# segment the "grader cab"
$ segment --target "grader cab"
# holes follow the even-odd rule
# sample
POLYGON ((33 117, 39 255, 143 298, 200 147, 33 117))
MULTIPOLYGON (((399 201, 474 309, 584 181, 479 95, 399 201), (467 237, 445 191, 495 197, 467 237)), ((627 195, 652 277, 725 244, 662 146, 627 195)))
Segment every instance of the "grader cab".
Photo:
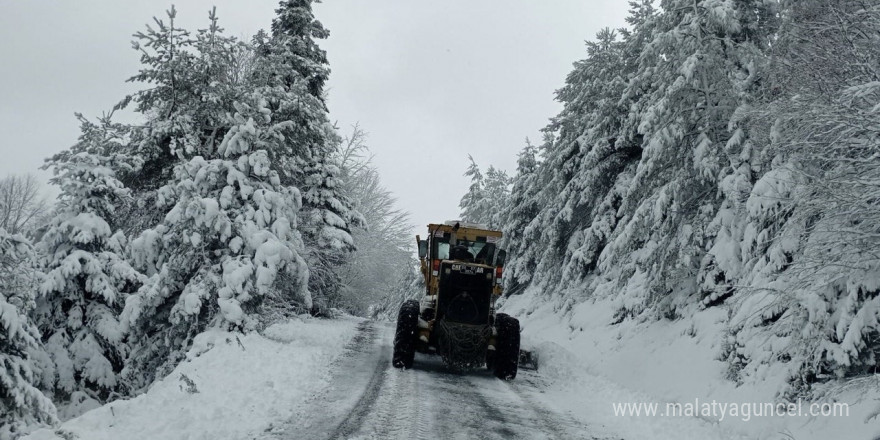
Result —
POLYGON ((396 368, 411 368, 415 352, 440 355, 446 364, 459 369, 470 369, 484 365, 498 377, 507 380, 515 378, 518 365, 520 338, 519 320, 502 313, 495 313, 495 303, 502 293, 502 277, 506 253, 496 247, 503 233, 482 226, 452 221, 442 224, 428 224, 428 238, 424 240, 417 236, 422 274, 425 278, 426 294, 421 300, 408 300, 401 306, 398 316, 392 363, 396 368))

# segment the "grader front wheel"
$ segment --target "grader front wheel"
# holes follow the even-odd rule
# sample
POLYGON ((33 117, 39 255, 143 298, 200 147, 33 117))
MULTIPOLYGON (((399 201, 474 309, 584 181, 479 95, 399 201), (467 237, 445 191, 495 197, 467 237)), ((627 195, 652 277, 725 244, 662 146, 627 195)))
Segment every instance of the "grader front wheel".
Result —
POLYGON ((411 368, 414 360, 418 330, 419 304, 418 300, 407 300, 401 307, 399 311, 394 341, 392 364, 395 368, 411 368))
POLYGON ((496 349, 494 357, 494 373, 496 377, 506 380, 511 380, 516 377, 518 366, 520 343, 520 328, 518 320, 502 313, 496 314, 495 324, 497 332, 496 341, 496 349))

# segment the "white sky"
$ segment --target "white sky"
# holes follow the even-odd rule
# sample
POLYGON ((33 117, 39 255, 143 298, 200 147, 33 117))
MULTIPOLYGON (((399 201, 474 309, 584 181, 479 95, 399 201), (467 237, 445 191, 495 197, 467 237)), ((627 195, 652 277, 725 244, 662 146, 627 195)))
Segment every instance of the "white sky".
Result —
MULTIPOLYGON (((317 17, 332 33, 321 45, 328 53, 331 69, 328 104, 331 116, 345 134, 356 121, 370 134, 368 140, 385 185, 399 197, 399 206, 410 212, 418 233, 429 223, 458 217, 458 202, 470 183, 463 175, 470 153, 484 170, 491 164, 514 174, 517 154, 527 136, 536 144, 541 141, 540 129, 561 109, 554 96, 575 61, 585 56, 584 40, 592 38, 601 27, 622 27, 628 4, 623 0, 450 0, 439 2, 408 0, 327 0, 315 7, 317 17)), ((0 0, 0 174, 33 172, 47 179, 49 174, 38 170, 45 158, 74 144, 79 133, 74 111, 92 118, 107 110, 136 86, 123 82, 139 68, 139 54, 130 48, 131 35, 157 16, 162 17, 171 3, 136 0, 0 0)), ((207 11, 216 4, 221 25, 232 35, 248 38, 260 28, 269 28, 278 1, 189 0, 177 2, 178 22, 190 29, 207 25, 207 11)))

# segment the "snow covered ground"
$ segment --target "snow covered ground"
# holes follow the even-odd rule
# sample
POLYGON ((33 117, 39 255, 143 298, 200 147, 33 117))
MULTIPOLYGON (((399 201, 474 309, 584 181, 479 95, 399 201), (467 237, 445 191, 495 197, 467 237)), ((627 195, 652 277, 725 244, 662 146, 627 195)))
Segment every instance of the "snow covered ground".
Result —
POLYGON ((840 402, 849 404, 849 417, 811 417, 809 403, 804 403, 802 416, 733 416, 730 412, 733 403, 742 408, 752 408, 751 403, 777 402, 776 393, 783 385, 784 376, 778 371, 766 371, 761 383, 738 386, 724 378, 726 363, 717 360, 727 313, 720 309, 699 312, 693 320, 655 322, 648 325, 627 321, 616 326, 610 326, 614 309, 609 302, 585 302, 575 306, 569 316, 562 319, 549 303, 534 301, 533 291, 523 295, 512 297, 504 304, 504 311, 520 318, 523 325, 523 346, 537 351, 540 357, 540 372, 550 383, 544 395, 547 403, 570 411, 572 416, 597 429, 595 435, 608 434, 630 439, 702 439, 873 440, 880 437, 880 384, 877 378, 869 378, 856 385, 829 384, 823 388, 828 402, 840 402), (613 404, 658 403, 658 415, 665 410, 667 403, 697 403, 699 408, 713 400, 717 403, 714 414, 691 416, 616 416, 613 404), (729 404, 722 421, 720 404, 729 404))
POLYGON ((327 386, 330 376, 328 367, 344 350, 345 345, 355 333, 358 319, 326 320, 305 318, 274 325, 259 334, 253 333, 246 335, 217 331, 211 331, 196 338, 194 346, 188 354, 189 360, 178 366, 169 376, 153 385, 147 393, 132 399, 113 402, 65 422, 58 429, 37 431, 25 438, 29 440, 65 440, 212 439, 238 439, 251 438, 283 421, 305 404, 310 395, 327 386))
MULTIPOLYGON (((874 440, 880 433, 878 385, 862 383, 851 387, 828 386, 826 396, 849 404, 849 417, 749 417, 725 415, 670 416, 616 415, 614 405, 657 403, 661 414, 670 402, 730 403, 773 402, 782 378, 771 370, 762 384, 737 386, 724 378, 725 363, 714 360, 726 314, 717 310, 698 313, 697 319, 639 325, 627 322, 617 326, 608 326, 614 308, 605 303, 581 304, 563 322, 548 303, 534 308, 528 294, 511 298, 503 308, 523 320, 523 345, 532 348, 541 356, 539 373, 525 372, 509 385, 477 373, 458 377, 423 359, 414 372, 397 372, 385 361, 391 336, 377 337, 374 343, 361 342, 365 354, 340 358, 358 331, 359 320, 350 317, 339 320, 299 319, 272 326, 262 333, 245 335, 215 331, 199 336, 186 361, 142 396, 96 408, 51 430, 40 430, 25 439, 49 440, 269 438, 291 430, 292 415, 301 414, 304 420, 321 420, 320 401, 334 377, 351 377, 352 402, 372 380, 353 380, 358 374, 370 376, 376 367, 387 383, 376 388, 377 397, 353 408, 339 400, 329 406, 339 411, 364 411, 362 431, 386 426, 369 422, 407 399, 417 420, 400 420, 407 425, 456 426, 439 422, 453 408, 480 400, 491 401, 491 407, 505 409, 497 422, 510 421, 512 409, 539 414, 534 419, 568 421, 567 431, 578 425, 578 438, 708 440, 719 439, 874 440)), ((325 429, 345 418, 342 414, 332 417, 325 429)), ((529 427, 521 421, 516 438, 529 427)))

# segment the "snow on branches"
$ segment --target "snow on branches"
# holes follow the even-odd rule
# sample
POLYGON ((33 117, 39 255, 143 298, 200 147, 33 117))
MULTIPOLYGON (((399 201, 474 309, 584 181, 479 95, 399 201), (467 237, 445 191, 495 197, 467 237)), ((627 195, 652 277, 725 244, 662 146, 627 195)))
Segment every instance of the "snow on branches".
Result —
POLYGON ((82 133, 80 140, 70 151, 56 155, 49 162, 56 176, 51 180, 61 188, 57 213, 38 243, 45 273, 40 289, 42 294, 38 315, 47 350, 53 361, 55 376, 51 387, 65 397, 75 391, 92 390, 95 397, 105 398, 120 385, 118 374, 122 368, 128 350, 117 317, 127 297, 143 280, 143 276, 129 265, 125 251, 127 239, 116 223, 116 207, 129 197, 129 192, 116 177, 117 170, 132 170, 138 167, 140 161, 121 155, 118 142, 126 136, 124 127, 102 120, 100 124, 94 124, 81 117, 82 133))
MULTIPOLYGON (((257 90, 234 104, 236 112, 219 122, 228 126, 213 158, 197 156, 176 166, 175 181, 158 190, 158 208, 168 211, 162 223, 143 232, 132 244, 133 260, 150 278, 138 292, 127 301, 122 317, 124 330, 136 336, 144 336, 157 329, 186 338, 208 325, 239 328, 255 328, 254 316, 265 296, 281 296, 311 307, 311 298, 306 286, 308 271, 301 256, 303 249, 301 238, 296 229, 298 212, 302 204, 300 192, 294 187, 282 185, 268 152, 284 141, 283 131, 291 122, 274 120, 265 100, 257 90), (282 273, 290 283, 282 286, 277 281, 282 273)), ((170 353, 183 348, 175 345, 164 348, 170 353)), ((151 356, 138 350, 136 356, 151 356)), ((142 349, 155 348, 146 344, 142 349)))
POLYGON ((39 372, 35 370, 33 353, 40 350, 40 338, 38 330, 30 318, 30 314, 34 307, 35 285, 35 274, 32 268, 34 256, 32 247, 27 239, 20 235, 12 235, 0 228, 0 439, 7 439, 16 437, 33 425, 57 423, 56 410, 53 404, 37 387, 40 381, 39 372))
POLYGON ((728 333, 720 357, 728 361, 733 380, 762 381, 770 371, 784 372, 782 393, 808 392, 813 383, 835 377, 853 377, 875 371, 880 360, 879 260, 875 254, 880 220, 878 181, 880 62, 877 53, 880 7, 850 0, 788 2, 701 0, 663 0, 657 10, 650 0, 633 2, 628 29, 600 32, 557 95, 564 109, 552 120, 535 169, 524 166, 513 180, 514 194, 505 226, 506 245, 511 251, 508 292, 530 284, 538 296, 566 312, 591 297, 612 299, 618 308, 615 320, 689 319, 709 307, 729 309, 728 333))

